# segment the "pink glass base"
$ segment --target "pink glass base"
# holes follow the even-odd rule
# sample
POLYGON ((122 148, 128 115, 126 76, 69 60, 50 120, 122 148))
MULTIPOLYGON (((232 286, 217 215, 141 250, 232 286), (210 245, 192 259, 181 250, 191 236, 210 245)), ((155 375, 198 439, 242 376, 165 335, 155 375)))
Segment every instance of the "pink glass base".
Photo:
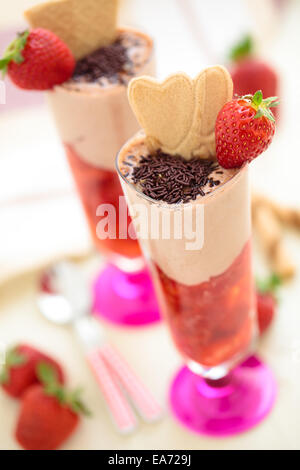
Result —
POLYGON ((212 381, 208 381, 194 374, 186 367, 182 368, 175 378, 170 391, 170 400, 172 409, 175 415, 181 423, 191 430, 201 434, 219 437, 237 434, 247 430, 258 424, 271 411, 276 395, 276 384, 270 369, 256 357, 252 356, 237 367, 226 377, 217 381, 212 385, 212 381))
POLYGON ((113 323, 128 326, 140 326, 149 324, 159 321, 160 317, 151 279, 148 270, 144 269, 136 273, 126 273, 110 263, 99 275, 94 284, 94 303, 93 310, 95 314, 113 323))

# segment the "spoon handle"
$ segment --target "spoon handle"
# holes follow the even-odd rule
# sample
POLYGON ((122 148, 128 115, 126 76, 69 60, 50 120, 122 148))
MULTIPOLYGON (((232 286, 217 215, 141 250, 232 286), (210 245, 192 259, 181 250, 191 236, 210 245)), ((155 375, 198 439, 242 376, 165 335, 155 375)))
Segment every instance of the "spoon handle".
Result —
POLYGON ((146 422, 150 422, 157 421, 162 415, 162 410, 160 406, 145 386, 133 371, 125 360, 113 346, 105 342, 100 348, 100 354, 105 360, 108 366, 116 376, 131 398, 139 413, 146 422))
POLYGON ((135 416, 127 401, 114 381, 110 373, 104 360, 99 353, 99 349, 94 349, 86 354, 87 360, 93 372, 102 391, 107 404, 118 430, 123 434, 128 434, 134 431, 137 425, 137 421, 135 416))

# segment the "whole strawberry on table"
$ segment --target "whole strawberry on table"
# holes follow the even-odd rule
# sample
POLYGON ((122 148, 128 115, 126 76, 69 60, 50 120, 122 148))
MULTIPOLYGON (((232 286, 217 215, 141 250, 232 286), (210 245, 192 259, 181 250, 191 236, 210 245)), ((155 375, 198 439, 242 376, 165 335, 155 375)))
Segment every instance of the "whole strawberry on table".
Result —
POLYGON ((9 349, 6 354, 6 361, 0 372, 0 384, 5 392, 9 395, 15 398, 20 398, 29 386, 40 383, 37 371, 38 365, 42 362, 51 365, 56 372, 60 383, 64 383, 64 374, 60 365, 53 359, 46 354, 29 345, 23 344, 19 344, 9 349))
MULTIPOLYGON (((234 94, 241 96, 248 94, 254 94, 256 90, 262 90, 263 96, 278 96, 279 92, 279 78, 275 69, 268 63, 257 55, 254 42, 251 36, 247 35, 231 49, 229 58, 231 63, 230 70, 234 86, 234 94)), ((279 109, 276 109, 274 113, 276 120, 278 117, 278 113, 279 109)))
POLYGON ((24 394, 22 401, 21 408, 16 428, 16 439, 23 448, 29 450, 53 450, 59 448, 66 439, 70 436, 77 426, 79 422, 79 415, 84 414, 89 415, 89 411, 80 399, 80 390, 76 390, 72 392, 65 389, 63 385, 59 382, 55 370, 48 363, 40 363, 38 366, 38 376, 41 384, 31 386, 24 394))
POLYGON ((52 450, 60 447, 63 443, 77 427, 80 413, 90 414, 80 398, 80 391, 69 392, 64 386, 65 378, 61 365, 48 355, 27 344, 19 344, 7 350, 5 363, 0 370, 0 384, 3 390, 10 396, 21 400, 21 408, 15 434, 17 440, 23 448, 33 450, 52 450))

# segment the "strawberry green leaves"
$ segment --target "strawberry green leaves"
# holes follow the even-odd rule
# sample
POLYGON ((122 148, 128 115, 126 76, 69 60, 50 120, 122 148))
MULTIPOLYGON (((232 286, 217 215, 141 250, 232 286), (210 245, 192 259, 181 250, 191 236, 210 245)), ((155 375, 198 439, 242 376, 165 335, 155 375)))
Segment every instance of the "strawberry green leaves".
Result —
POLYGON ((62 406, 66 406, 70 408, 73 412, 77 414, 81 414, 90 415, 90 411, 82 401, 80 397, 81 393, 81 389, 76 389, 73 391, 69 391, 59 383, 56 372, 52 366, 44 362, 40 362, 37 366, 37 374, 39 379, 43 385, 45 394, 55 397, 62 406))
POLYGON ((81 399, 82 389, 78 388, 69 394, 69 402, 72 409, 76 414, 83 414, 87 416, 88 416, 92 415, 90 411, 82 401, 81 399))
POLYGON ((277 97, 269 97, 263 100, 263 95, 261 90, 259 90, 253 95, 243 95, 242 99, 248 100, 256 111, 254 118, 255 119, 259 118, 263 116, 270 120, 270 121, 275 122, 274 116, 270 108, 275 107, 279 105, 279 101, 277 97))
POLYGON ((270 292, 275 292, 280 285, 281 285, 281 281, 279 277, 275 274, 272 274, 272 275, 268 277, 265 279, 258 279, 256 280, 256 284, 258 289, 261 293, 270 292))
POLYGON ((253 53, 254 46, 252 37, 250 35, 246 35, 242 40, 233 47, 229 55, 230 60, 234 62, 240 61, 241 60, 249 56, 253 53))
POLYGON ((268 98, 263 100, 265 105, 270 108, 272 107, 276 107, 280 104, 279 103, 278 97, 270 97, 268 98))
POLYGON ((263 97, 262 92, 263 91, 259 90, 253 95, 252 99, 252 103, 258 108, 261 104, 263 100, 263 97))
POLYGON ((27 41, 29 34, 28 29, 26 32, 20 33, 16 39, 10 44, 6 50, 2 59, 0 59, 0 70, 2 70, 3 77, 6 74, 8 65, 12 61, 18 64, 22 63, 24 60, 22 53, 27 41))

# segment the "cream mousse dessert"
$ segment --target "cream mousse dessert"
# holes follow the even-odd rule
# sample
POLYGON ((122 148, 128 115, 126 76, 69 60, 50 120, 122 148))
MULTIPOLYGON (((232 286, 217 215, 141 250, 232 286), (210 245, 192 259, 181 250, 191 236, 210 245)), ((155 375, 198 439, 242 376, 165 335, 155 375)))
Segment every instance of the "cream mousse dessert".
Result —
MULTIPOLYGON (((127 84, 131 77, 144 73, 154 74, 153 44, 149 37, 137 31, 127 29, 119 30, 119 35, 115 43, 98 50, 78 62, 72 79, 48 94, 48 101, 53 112, 59 133, 66 150, 68 159, 89 223, 94 240, 100 250, 134 258, 140 254, 138 242, 132 238, 99 240, 96 231, 100 218, 96 213, 99 204, 113 204, 118 215, 119 198, 122 194, 118 178, 115 172, 114 165, 115 157, 120 147, 140 127, 129 105, 127 97, 127 84)), ((119 233, 118 225, 115 233, 119 233)))
POLYGON ((114 159, 119 149, 140 127, 129 105, 127 95, 127 84, 132 77, 144 74, 154 75, 155 70, 153 52, 153 44, 151 38, 140 32, 130 29, 123 29, 118 32, 117 40, 113 44, 99 49, 77 62, 73 77, 62 85, 57 87, 53 91, 48 93, 48 101, 53 112, 61 139, 81 160, 95 167, 105 170, 114 170, 114 159))
POLYGON ((117 27, 117 10, 118 2, 114 0, 90 0, 85 4, 93 9, 84 8, 85 2, 76 0, 72 3, 64 2, 68 12, 70 23, 66 31, 61 31, 61 22, 53 22, 53 8, 59 9, 60 5, 49 2, 45 4, 47 12, 52 14, 46 19, 35 6, 25 14, 32 25, 53 28, 71 47, 77 60, 73 76, 67 81, 47 93, 48 103, 53 113, 58 131, 65 148, 67 156, 86 214, 94 241, 97 247, 108 254, 133 258, 140 256, 140 249, 137 241, 131 238, 119 239, 119 198, 122 194, 120 184, 114 168, 115 157, 122 144, 140 128, 127 100, 127 84, 131 78, 143 74, 154 75, 155 69, 152 39, 147 35, 134 29, 117 27), (97 208, 102 204, 112 204, 116 211, 116 239, 98 238, 97 227, 103 217, 97 214, 97 208), (70 39, 70 24, 78 32, 85 31, 84 35, 70 39), (75 13, 73 3, 79 8, 75 13))
POLYGON ((187 162, 181 158, 159 154, 150 154, 146 147, 144 137, 138 136, 128 142, 122 149, 117 160, 133 222, 137 221, 137 231, 141 229, 139 205, 143 205, 146 211, 141 215, 149 221, 158 219, 158 229, 149 223, 140 240, 147 258, 151 260, 152 270, 163 312, 170 326, 176 345, 186 358, 209 368, 224 362, 248 349, 252 335, 254 306, 251 259, 250 197, 247 166, 240 170, 225 170, 213 161, 197 159, 187 162), (198 249, 196 241, 203 229, 203 246, 198 249), (165 234, 162 224, 170 219, 170 230, 165 234), (199 205, 203 206, 203 220, 198 217, 196 212, 199 205), (180 219, 183 229, 178 239, 178 223, 180 219), (183 223, 190 223, 195 227, 187 231, 183 223), (185 212, 191 214, 184 222, 185 212), (184 233, 193 234, 192 240, 184 233))
MULTIPOLYGON (((240 168, 228 169, 222 168, 214 157, 210 134, 214 126, 204 123, 201 151, 207 156, 201 159, 196 154, 184 157, 175 150, 172 155, 167 149, 172 141, 161 135, 148 123, 151 113, 149 108, 140 118, 138 108, 145 88, 160 94, 160 99, 167 108, 169 98, 174 105, 174 114, 181 109, 176 107, 177 98, 174 91, 178 74, 173 77, 162 84, 145 77, 133 81, 129 89, 129 97, 140 121, 149 112, 144 122, 145 132, 140 132, 124 145, 117 158, 117 166, 124 191, 145 255, 149 259, 161 307, 177 347, 192 367, 209 369, 229 361, 236 361, 250 346, 255 326, 253 284, 251 261, 251 246, 250 199, 247 163, 240 168)), ((203 72, 196 80, 203 82, 202 98, 204 104, 200 111, 205 112, 205 101, 204 93, 209 94, 209 84, 221 82, 213 106, 207 109, 207 115, 214 125, 216 116, 222 105, 231 99, 232 90, 230 77, 222 67, 214 67, 203 72)), ((183 153, 192 145, 188 137, 183 153)), ((152 110, 155 120, 158 114, 152 110)), ((147 101, 143 101, 143 106, 148 106, 147 101)))

